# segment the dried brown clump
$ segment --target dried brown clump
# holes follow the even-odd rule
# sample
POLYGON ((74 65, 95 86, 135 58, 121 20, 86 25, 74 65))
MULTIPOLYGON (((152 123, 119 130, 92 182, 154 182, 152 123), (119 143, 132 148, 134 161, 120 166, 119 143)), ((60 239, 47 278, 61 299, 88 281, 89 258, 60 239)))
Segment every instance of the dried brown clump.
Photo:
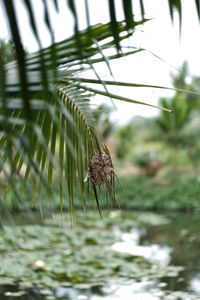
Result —
POLYGON ((89 177, 94 186, 99 186, 107 182, 111 177, 114 172, 114 168, 111 157, 109 155, 103 154, 97 154, 91 157, 89 168, 89 177))

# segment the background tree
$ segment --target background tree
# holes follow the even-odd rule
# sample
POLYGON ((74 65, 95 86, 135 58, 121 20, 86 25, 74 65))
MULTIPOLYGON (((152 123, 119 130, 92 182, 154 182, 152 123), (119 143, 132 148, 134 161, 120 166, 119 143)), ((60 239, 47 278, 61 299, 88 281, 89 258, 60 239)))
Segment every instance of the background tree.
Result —
POLYGON ((12 61, 16 59, 16 55, 13 43, 11 42, 13 41, 6 41, 2 39, 1 41, 0 39, 0 53, 1 61, 1 65, 4 64, 5 64, 12 61))
MULTIPOLYGON (((160 104, 169 109, 173 110, 173 114, 163 114, 161 111, 159 116, 156 121, 156 123, 160 130, 162 139, 169 145, 171 146, 174 151, 174 170, 176 174, 179 151, 182 147, 182 150, 187 144, 187 135, 185 130, 191 119, 194 113, 199 107, 199 96, 185 93, 177 91, 172 98, 163 98, 160 100, 160 104)), ((188 64, 184 63, 181 70, 179 74, 173 77, 173 84, 176 88, 193 89, 193 81, 189 84, 187 83, 188 71, 187 65, 188 64)))
POLYGON ((117 158, 121 160, 127 159, 128 155, 130 155, 132 150, 133 150, 135 139, 135 131, 132 122, 130 122, 130 123, 124 126, 123 126, 117 130, 116 137, 117 142, 116 145, 117 154, 117 158))
POLYGON ((98 133, 104 141, 110 136, 113 130, 114 126, 113 122, 110 119, 111 111, 112 113, 113 109, 112 107, 105 104, 102 104, 97 107, 98 108, 93 109, 94 119, 95 119, 97 131, 98 133))

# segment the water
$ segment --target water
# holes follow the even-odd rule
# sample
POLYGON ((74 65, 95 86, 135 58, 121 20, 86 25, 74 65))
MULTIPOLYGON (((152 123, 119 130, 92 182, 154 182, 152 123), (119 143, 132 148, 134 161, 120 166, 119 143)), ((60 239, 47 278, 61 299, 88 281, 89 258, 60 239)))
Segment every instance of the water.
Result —
POLYGON ((151 228, 147 228, 146 234, 141 240, 141 244, 143 245, 155 243, 161 245, 168 245, 172 250, 170 257, 170 264, 184 266, 184 270, 180 272, 178 276, 166 277, 162 280, 167 283, 168 288, 172 291, 188 291, 189 293, 193 293, 200 297, 200 251, 199 253, 200 245, 200 234, 199 230, 200 222, 200 218, 199 214, 175 214, 170 216, 171 218, 171 223, 167 225, 163 226, 156 226, 151 228))
POLYGON ((112 251, 128 253, 135 256, 141 256, 160 264, 164 267, 168 267, 167 275, 150 280, 146 280, 145 277, 139 282, 132 280, 113 282, 103 285, 94 285, 90 287, 86 286, 81 288, 65 287, 61 287, 53 291, 46 290, 30 289, 20 290, 15 286, 0 286, 0 299, 3 300, 17 299, 22 300, 28 299, 41 300, 65 299, 76 300, 115 300, 120 299, 133 300, 176 300, 195 300, 200 299, 200 234, 199 230, 200 222, 200 218, 198 214, 175 214, 165 215, 166 218, 160 218, 160 214, 149 214, 141 213, 140 217, 144 224, 138 228, 134 227, 128 232, 124 232, 119 226, 115 228, 115 234, 120 237, 120 241, 113 244, 112 251), (144 222, 147 217, 148 222, 144 222))

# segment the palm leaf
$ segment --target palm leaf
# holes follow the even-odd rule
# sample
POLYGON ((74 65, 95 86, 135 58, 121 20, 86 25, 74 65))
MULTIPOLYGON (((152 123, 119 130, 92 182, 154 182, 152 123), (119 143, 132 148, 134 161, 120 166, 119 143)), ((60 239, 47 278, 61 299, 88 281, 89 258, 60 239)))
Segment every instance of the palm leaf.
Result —
MULTIPOLYGON (((86 206, 87 190, 87 185, 84 181, 88 171, 91 157, 97 154, 105 153, 105 148, 99 141, 94 127, 94 123, 89 104, 89 94, 73 84, 71 80, 63 80, 67 76, 71 77, 88 67, 93 68, 92 62, 104 62, 108 64, 102 51, 99 58, 95 56, 99 53, 99 47, 103 50, 114 46, 110 24, 100 24, 90 28, 91 40, 88 40, 88 34, 87 29, 79 33, 79 38, 85 49, 81 59, 76 44, 76 36, 55 44, 50 47, 38 51, 25 57, 26 88, 28 92, 27 99, 32 118, 27 119, 26 108, 23 101, 21 86, 21 79, 18 75, 18 63, 14 61, 7 64, 1 63, 2 69, 2 75, 7 74, 1 89, 0 117, 1 135, 0 143, 2 156, 1 168, 4 172, 9 163, 10 171, 6 175, 10 182, 14 182, 16 176, 21 180, 26 191, 32 190, 45 192, 48 196, 52 207, 53 195, 53 182, 55 178, 59 183, 61 209, 65 195, 68 199, 68 204, 72 221, 74 216, 74 194, 78 192, 84 206, 86 206), (57 58, 52 65, 52 50, 57 58), (22 168, 26 170, 22 176, 22 168), (56 73, 53 71, 56 64, 56 73), (108 36, 112 38, 107 41, 108 36)), ((100 210, 100 205, 97 188, 91 184, 96 207, 100 210)), ((107 193, 113 199, 113 176, 106 184, 107 193)), ((126 26, 123 22, 118 24, 122 33, 126 31, 126 26)), ((138 51, 130 51, 125 53, 117 54, 118 58, 138 51)), ((119 40, 125 39, 124 34, 119 40)), ((116 59, 116 55, 110 58, 116 59)))
MULTIPOLYGON (((103 92, 83 85, 77 74, 87 68, 93 68, 92 64, 102 62, 108 63, 108 59, 114 59, 142 51, 142 49, 122 53, 121 42, 130 35, 135 27, 146 22, 144 18, 144 2, 140 1, 142 19, 136 23, 133 19, 131 1, 123 1, 123 6, 125 22, 118 22, 116 15, 115 0, 109 0, 110 23, 106 24, 100 24, 92 26, 80 33, 79 29, 75 1, 69 0, 68 4, 75 21, 74 36, 58 43, 54 43, 54 36, 46 0, 43 0, 45 14, 44 15, 45 21, 52 40, 52 46, 42 49, 30 0, 24 0, 28 14, 31 28, 37 40, 40 49, 35 53, 26 56, 22 43, 14 6, 12 1, 3 0, 12 38, 16 51, 16 61, 6 64, 0 59, 1 74, 0 99, 0 144, 1 148, 0 167, 5 174, 10 185, 14 186, 15 175, 19 177, 28 192, 33 186, 35 190, 44 190, 52 200, 53 181, 56 177, 59 183, 61 210, 64 196, 67 196, 72 220, 74 216, 74 192, 78 190, 84 206, 87 189, 84 182, 91 157, 98 154, 108 153, 105 147, 99 143, 89 105, 89 92, 97 93, 120 100, 145 104, 140 101, 111 94, 107 91, 103 92), (117 54, 111 55, 107 58, 103 51, 112 47, 118 48, 117 54), (26 173, 21 174, 23 165, 26 173), (10 165, 9 171, 5 168, 10 165)), ((109 197, 113 200, 114 184, 114 175, 105 184, 109 197)), ((95 205, 100 211, 100 203, 96 186, 92 183, 95 205)), ((181 8, 176 1, 170 1, 171 8, 177 8, 181 17, 181 8)), ((90 18, 87 1, 85 1, 88 25, 90 25, 90 18)), ((54 1, 55 9, 58 10, 58 2, 54 1)))
MULTIPOLYGON (((120 42, 119 38, 121 31, 118 25, 117 12, 115 2, 114 0, 108 0, 108 4, 109 5, 105 4, 105 10, 107 10, 110 17, 110 21, 109 25, 112 32, 112 36, 114 37, 114 44, 117 50, 120 51, 120 42)), ((6 15, 11 32, 13 41, 17 46, 20 39, 19 34, 15 35, 19 30, 16 18, 13 4, 13 0, 3 0, 4 5, 6 9, 6 15)), ((74 20, 74 31, 76 39, 76 47, 80 54, 81 54, 84 49, 84 45, 82 45, 79 35, 79 23, 76 6, 78 2, 74 0, 67 0, 68 6, 74 20)), ((134 16, 133 12, 132 1, 128 0, 123 0, 122 2, 123 6, 122 7, 125 18, 125 25, 127 32, 133 31, 136 25, 137 25, 134 21, 134 16)), ((36 24, 35 16, 30 0, 24 0, 24 4, 27 10, 28 15, 30 20, 30 27, 32 31, 35 36, 39 46, 41 49, 41 44, 35 24, 36 24)), ((168 0, 169 6, 170 15, 173 22, 174 16, 174 10, 176 10, 179 16, 180 26, 182 22, 182 4, 183 0, 168 0)), ((53 41, 54 37, 53 32, 53 28, 51 24, 51 17, 48 8, 46 0, 43 0, 44 10, 44 20, 47 26, 47 30, 48 30, 53 41)), ((87 35, 90 40, 90 11, 89 7, 88 0, 83 1, 85 5, 86 19, 86 23, 88 27, 87 35)), ((143 0, 139 0, 140 9, 142 18, 144 21, 145 9, 145 3, 143 0)), ((200 9, 199 0, 194 0, 198 17, 200 16, 200 9)), ((53 0, 55 12, 59 12, 58 2, 57 0, 53 0)), ((19 50, 21 47, 19 44, 19 50)))

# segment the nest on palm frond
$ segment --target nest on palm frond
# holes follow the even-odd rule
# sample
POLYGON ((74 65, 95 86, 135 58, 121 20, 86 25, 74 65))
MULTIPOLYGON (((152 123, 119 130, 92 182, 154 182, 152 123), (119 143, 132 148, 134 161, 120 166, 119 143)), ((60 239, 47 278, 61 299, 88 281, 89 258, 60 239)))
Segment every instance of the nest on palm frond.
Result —
POLYGON ((111 157, 109 155, 103 154, 95 154, 97 155, 93 155, 90 161, 89 168, 89 178, 94 186, 99 186, 103 184, 108 182, 112 177, 114 173, 114 168, 111 157))

